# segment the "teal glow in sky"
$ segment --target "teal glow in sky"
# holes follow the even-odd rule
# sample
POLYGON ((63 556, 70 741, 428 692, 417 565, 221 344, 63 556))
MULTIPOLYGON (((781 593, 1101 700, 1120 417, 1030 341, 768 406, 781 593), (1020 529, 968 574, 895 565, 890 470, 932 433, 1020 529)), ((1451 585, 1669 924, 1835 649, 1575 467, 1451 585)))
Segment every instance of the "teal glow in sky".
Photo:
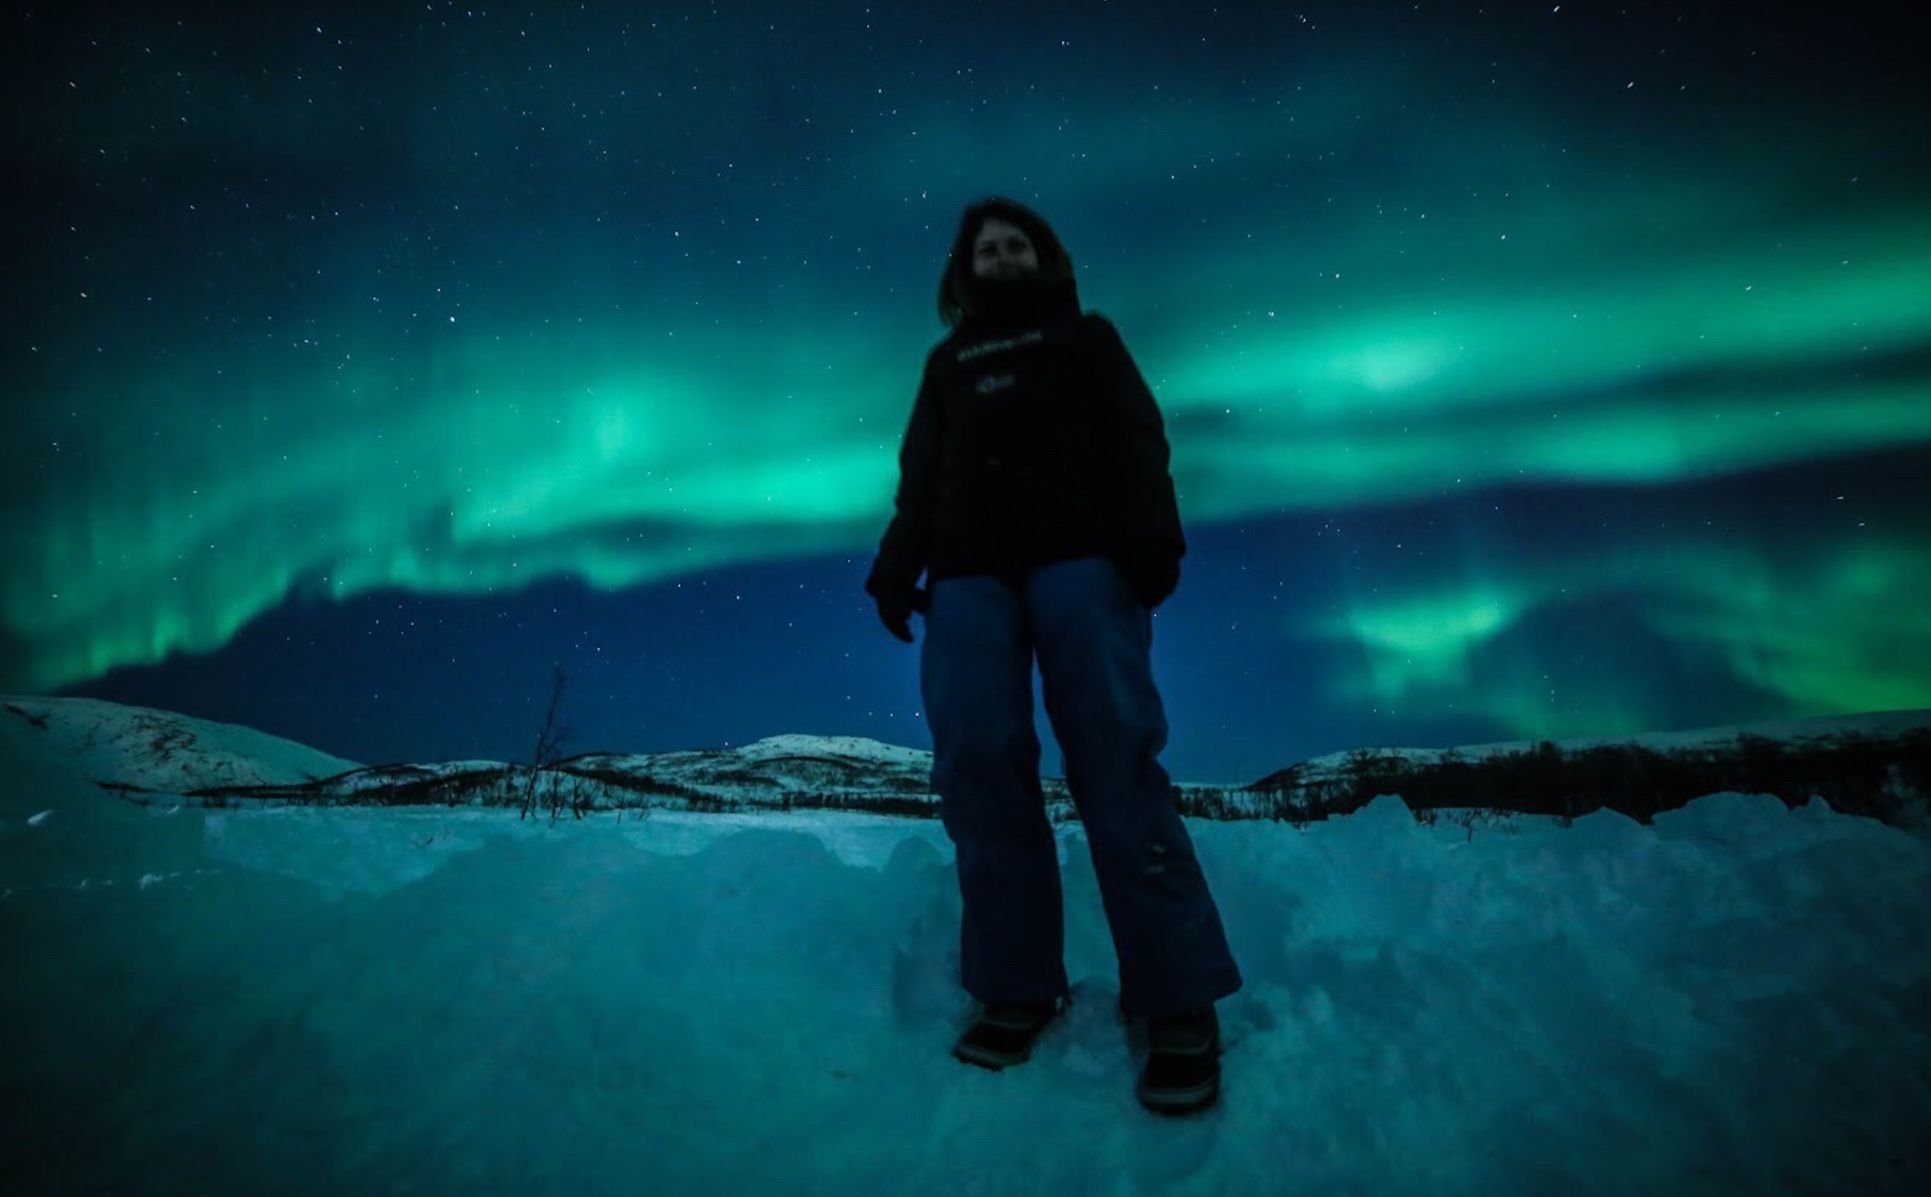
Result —
POLYGON ((798 730, 925 744, 914 674, 857 589, 890 511, 898 443, 925 350, 942 335, 932 297, 958 210, 987 192, 1018 196, 1052 219, 1076 264, 1083 304, 1114 319, 1164 409, 1190 554, 1155 641, 1180 777, 1375 741, 1608 733, 1664 723, 1931 705, 1924 469, 1931 440, 1931 166, 1918 125, 1930 105, 1896 5, 1759 13, 1744 25, 1698 10, 1235 5, 1173 21, 1172 7, 1090 3, 1040 15, 1034 6, 595 5, 537 13, 372 5, 203 17, 85 7, 15 16, 20 103, 9 147, 24 188, 8 345, 0 690, 105 693, 244 722, 263 692, 303 691, 272 729, 349 757, 517 754, 553 659, 577 666, 583 748, 686 747, 798 730), (475 633, 420 648, 406 628, 429 608, 475 633), (557 622, 556 586, 598 604, 604 624, 557 622), (1571 519, 1503 515, 1558 494, 1571 519), (1631 497, 1675 524, 1603 517, 1631 497), (1618 651, 1607 626, 1638 634, 1650 652, 1618 651))

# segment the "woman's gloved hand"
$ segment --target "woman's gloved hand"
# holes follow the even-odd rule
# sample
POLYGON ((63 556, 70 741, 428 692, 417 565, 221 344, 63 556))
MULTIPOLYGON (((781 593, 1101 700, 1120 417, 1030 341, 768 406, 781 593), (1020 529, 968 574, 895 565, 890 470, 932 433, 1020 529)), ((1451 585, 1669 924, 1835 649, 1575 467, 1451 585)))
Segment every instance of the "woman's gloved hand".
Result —
POLYGON ((1144 557, 1128 560, 1124 573, 1136 599, 1144 608, 1153 609, 1171 595, 1177 587, 1180 574, 1180 562, 1170 557, 1144 557))
POLYGON ((912 611, 927 613, 929 605, 929 593, 925 589, 913 587, 901 589, 889 588, 879 591, 875 597, 880 620, 895 637, 909 643, 915 641, 909 626, 909 616, 912 611))

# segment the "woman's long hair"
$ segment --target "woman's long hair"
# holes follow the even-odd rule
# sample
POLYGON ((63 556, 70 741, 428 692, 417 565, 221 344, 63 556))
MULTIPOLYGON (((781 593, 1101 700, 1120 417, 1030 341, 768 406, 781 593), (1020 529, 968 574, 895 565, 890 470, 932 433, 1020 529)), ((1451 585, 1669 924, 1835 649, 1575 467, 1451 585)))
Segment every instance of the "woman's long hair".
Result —
POLYGON ((1030 208, 1007 197, 991 196, 968 205, 962 214, 938 292, 938 316, 949 329, 968 316, 980 314, 981 309, 973 287, 974 278, 972 258, 977 233, 988 218, 998 218, 1021 228, 1032 242, 1039 265, 1040 277, 1065 282, 1073 281, 1073 267, 1067 252, 1046 220, 1030 208))

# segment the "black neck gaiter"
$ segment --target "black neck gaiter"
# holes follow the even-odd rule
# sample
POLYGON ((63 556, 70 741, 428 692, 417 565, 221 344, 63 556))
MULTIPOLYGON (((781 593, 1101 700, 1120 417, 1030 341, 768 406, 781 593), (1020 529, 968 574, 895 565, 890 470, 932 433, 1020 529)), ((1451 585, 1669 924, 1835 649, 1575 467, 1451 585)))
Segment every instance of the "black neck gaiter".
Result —
POLYGON ((981 309, 975 322, 990 326, 1002 327, 1030 323, 1046 323, 1078 313, 1077 293, 1072 281, 1034 274, 1009 277, 974 278, 972 286, 981 309))

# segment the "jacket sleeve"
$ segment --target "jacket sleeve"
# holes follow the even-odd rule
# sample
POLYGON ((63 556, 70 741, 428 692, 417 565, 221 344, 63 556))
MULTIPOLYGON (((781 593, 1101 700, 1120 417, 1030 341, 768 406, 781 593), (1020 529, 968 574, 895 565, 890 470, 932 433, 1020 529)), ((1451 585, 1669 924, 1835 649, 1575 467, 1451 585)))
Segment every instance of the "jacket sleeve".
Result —
POLYGON ((1176 565, 1186 552, 1175 490, 1169 471, 1170 453, 1162 416, 1151 391, 1110 319, 1093 312, 1086 319, 1101 446, 1115 482, 1116 518, 1124 539, 1123 550, 1135 559, 1167 566, 1176 565))
POLYGON ((933 357, 929 355, 899 451, 900 478, 895 497, 895 513, 880 542, 879 550, 863 588, 871 595, 912 590, 926 566, 933 519, 941 443, 940 407, 934 384, 933 357))

